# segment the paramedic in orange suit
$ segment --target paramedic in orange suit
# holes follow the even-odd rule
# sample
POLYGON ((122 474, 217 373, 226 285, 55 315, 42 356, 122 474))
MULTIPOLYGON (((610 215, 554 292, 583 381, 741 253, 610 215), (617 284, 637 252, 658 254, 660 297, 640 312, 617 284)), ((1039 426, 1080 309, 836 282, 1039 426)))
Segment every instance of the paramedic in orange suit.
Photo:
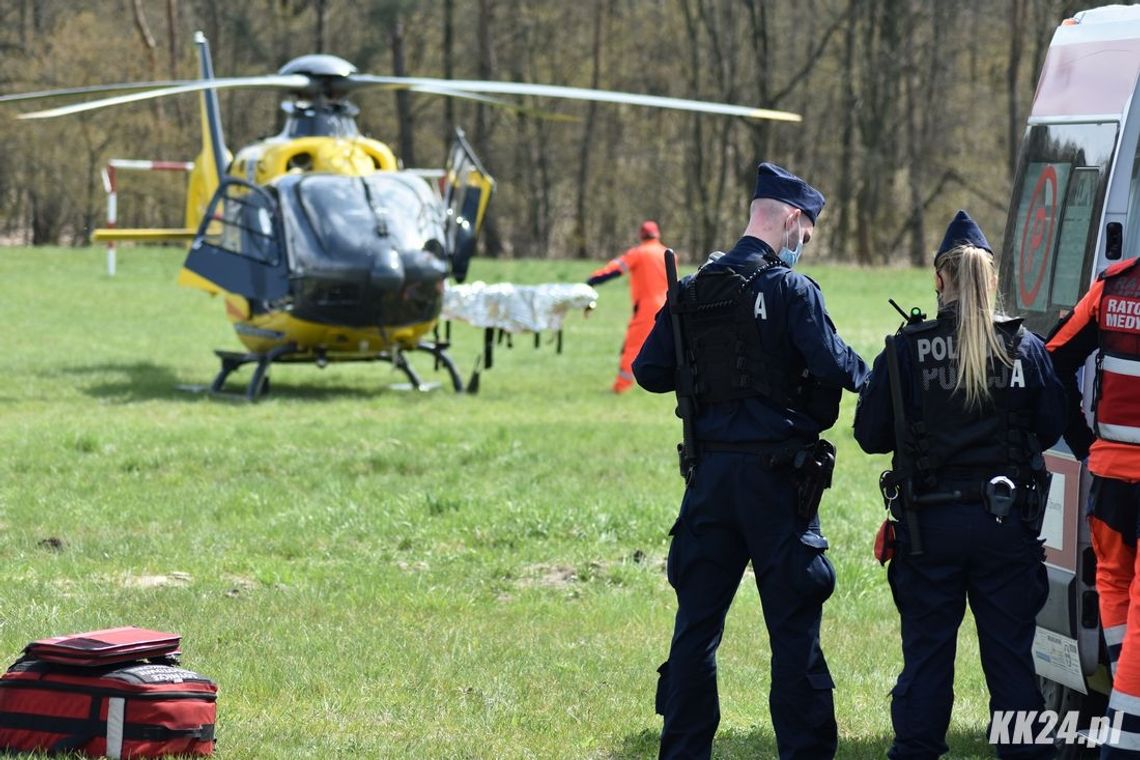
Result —
POLYGON ((621 255, 593 273, 586 282, 592 287, 625 274, 629 274, 632 312, 621 353, 618 373, 611 390, 621 394, 633 385, 632 363, 653 326, 655 316, 666 300, 667 285, 664 261, 665 246, 661 243, 658 225, 653 221, 644 221, 640 228, 640 244, 627 250, 621 255))
POLYGON ((1047 344, 1059 376, 1069 389, 1071 409, 1065 439, 1077 460, 1085 459, 1093 477, 1088 504, 1090 533, 1097 561, 1096 580, 1102 628, 1114 681, 1108 709, 1110 725, 1120 727, 1101 748, 1100 758, 1140 758, 1140 575, 1137 562, 1137 533, 1140 516, 1140 407, 1138 389, 1140 370, 1140 267, 1137 258, 1112 265, 1101 274, 1081 301, 1054 327, 1047 344), (1097 364, 1093 430, 1089 429, 1079 402, 1075 376, 1090 354, 1098 348, 1101 353, 1097 364))

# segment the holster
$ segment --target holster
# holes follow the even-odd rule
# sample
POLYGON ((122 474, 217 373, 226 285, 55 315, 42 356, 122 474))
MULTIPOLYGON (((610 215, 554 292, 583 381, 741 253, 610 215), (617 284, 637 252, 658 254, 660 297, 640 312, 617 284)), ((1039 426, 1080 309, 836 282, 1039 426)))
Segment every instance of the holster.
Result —
POLYGON ((1052 473, 1043 467, 1035 471, 1021 506, 1021 516, 1026 525, 1035 535, 1039 535, 1043 525, 1052 479, 1052 473))
POLYGON ((697 447, 689 431, 689 423, 686 421, 686 430, 682 441, 677 444, 677 449, 679 470, 682 477, 685 481, 686 485, 690 484, 698 460, 697 447))
POLYGON ((824 439, 820 439, 796 452, 791 463, 795 472, 797 489, 797 513, 801 518, 811 520, 818 512, 824 490, 831 486, 836 454, 835 445, 824 439))

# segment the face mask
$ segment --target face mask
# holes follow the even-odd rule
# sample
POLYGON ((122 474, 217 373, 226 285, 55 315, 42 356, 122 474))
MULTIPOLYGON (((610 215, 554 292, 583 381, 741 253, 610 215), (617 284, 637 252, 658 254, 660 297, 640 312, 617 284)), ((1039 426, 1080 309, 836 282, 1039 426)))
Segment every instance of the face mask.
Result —
POLYGON ((797 218, 797 231, 799 235, 797 246, 793 249, 788 248, 787 243, 788 243, 789 231, 785 229, 785 238, 784 245, 778 253, 778 258, 789 267, 794 267, 802 253, 803 243, 803 237, 800 224, 797 218))

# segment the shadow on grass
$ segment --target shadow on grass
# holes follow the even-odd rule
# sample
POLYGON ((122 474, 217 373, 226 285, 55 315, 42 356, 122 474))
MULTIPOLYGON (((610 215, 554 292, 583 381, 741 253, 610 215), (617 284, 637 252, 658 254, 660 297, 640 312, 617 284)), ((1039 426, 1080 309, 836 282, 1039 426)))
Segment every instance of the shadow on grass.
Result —
POLYGON ((187 399, 192 397, 177 390, 178 379, 169 368, 146 361, 107 363, 66 368, 61 371, 65 374, 82 377, 89 376, 97 378, 94 383, 81 389, 85 394, 97 398, 125 403, 150 400, 164 400, 187 399))
MULTIPOLYGON (((779 757, 775 738, 770 728, 747 731, 732 729, 718 731, 714 741, 712 755, 713 760, 741 760, 757 758, 773 759, 779 757)), ((892 739, 891 735, 874 737, 840 738, 835 760, 878 760, 885 758, 892 739)), ((957 760, 989 760, 996 757, 992 747, 986 742, 984 736, 951 730, 946 739, 951 751, 945 756, 957 760)), ((650 760, 657 757, 659 734, 654 731, 645 730, 623 738, 620 747, 606 757, 610 760, 650 760)))
MULTIPOLYGON (((222 394, 211 394, 208 389, 215 375, 204 376, 199 383, 187 383, 168 368, 146 361, 109 363, 66 368, 61 371, 67 375, 99 377, 97 381, 83 388, 82 392, 93 397, 119 403, 131 403, 154 400, 194 400, 198 398, 209 398, 213 400, 244 402, 247 386, 252 376, 252 368, 244 372, 239 370, 229 377, 222 394)), ((440 383, 429 377, 424 379, 430 390, 418 391, 400 387, 400 377, 382 377, 373 385, 278 383, 270 372, 270 393, 262 398, 302 399, 308 401, 331 401, 345 399, 368 399, 388 395, 415 397, 425 395, 453 393, 450 382, 440 383)))

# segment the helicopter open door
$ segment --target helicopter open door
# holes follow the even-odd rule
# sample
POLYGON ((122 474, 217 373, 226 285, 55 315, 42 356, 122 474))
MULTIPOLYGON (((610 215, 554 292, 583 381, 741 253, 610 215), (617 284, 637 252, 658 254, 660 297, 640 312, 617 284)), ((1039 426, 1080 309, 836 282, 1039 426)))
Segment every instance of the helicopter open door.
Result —
POLYGON ((443 200, 447 210, 446 231, 447 252, 451 261, 452 274, 458 283, 464 281, 494 187, 494 181, 484 168, 467 141, 462 130, 458 129, 446 164, 443 191, 443 200))
POLYGON ((266 189, 236 178, 227 178, 220 185, 209 205, 193 241, 179 277, 179 283, 214 293, 224 291, 256 300, 272 301, 289 294, 288 266, 277 202, 266 189))

